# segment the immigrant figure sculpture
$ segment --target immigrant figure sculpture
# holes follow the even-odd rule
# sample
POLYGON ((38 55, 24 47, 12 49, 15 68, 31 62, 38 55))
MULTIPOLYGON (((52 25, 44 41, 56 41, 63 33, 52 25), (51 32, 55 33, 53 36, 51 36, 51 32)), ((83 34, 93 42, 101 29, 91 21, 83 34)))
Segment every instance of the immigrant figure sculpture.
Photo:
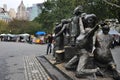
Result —
POLYGON ((63 19, 62 19, 60 24, 57 25, 54 30, 55 34, 54 38, 55 40, 55 45, 53 46, 55 46, 54 50, 55 48, 56 62, 56 63, 60 63, 64 61, 64 38, 66 37, 63 37, 67 34, 66 31, 67 33, 67 28, 66 23, 67 25, 70 21, 71 20, 63 19))
POLYGON ((86 14, 86 16, 85 14, 83 18, 82 16, 83 20, 82 18, 83 22, 83 26, 84 26, 83 28, 85 32, 84 33, 80 33, 80 35, 78 36, 76 40, 76 44, 75 46, 77 50, 77 53, 76 54, 70 61, 66 63, 65 67, 66 69, 70 69, 76 68, 76 72, 76 77, 80 77, 84 75, 87 76, 85 75, 89 75, 93 74, 99 70, 99 68, 97 67, 93 69, 85 69, 85 66, 89 58, 90 53, 92 52, 93 44, 93 37, 96 31, 97 31, 99 27, 100 26, 96 25, 96 21, 97 19, 96 15, 92 14, 86 14), (75 65, 75 64, 76 62, 77 64, 77 69, 75 65))
MULTIPOLYGON (((99 68, 104 72, 101 73, 104 73, 108 71, 104 71, 107 70, 111 71, 111 76, 112 74, 113 79, 118 80, 120 80, 120 77, 118 71, 117 73, 116 65, 113 58, 111 51, 111 50, 113 39, 112 35, 109 34, 109 30, 110 30, 109 26, 105 23, 103 23, 102 26, 102 33, 97 35, 95 45, 95 49, 93 53, 94 55, 94 60, 96 61, 94 61, 99 68)), ((110 73, 106 73, 108 74, 110 73)))

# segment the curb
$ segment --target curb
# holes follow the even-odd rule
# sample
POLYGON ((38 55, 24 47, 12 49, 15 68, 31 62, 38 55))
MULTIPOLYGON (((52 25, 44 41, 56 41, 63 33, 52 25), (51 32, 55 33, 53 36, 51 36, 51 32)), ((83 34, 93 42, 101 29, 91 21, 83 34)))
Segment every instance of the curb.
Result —
POLYGON ((67 80, 74 80, 72 78, 67 75, 62 71, 54 65, 44 56, 45 59, 56 69, 61 73, 67 78, 69 79, 67 80))

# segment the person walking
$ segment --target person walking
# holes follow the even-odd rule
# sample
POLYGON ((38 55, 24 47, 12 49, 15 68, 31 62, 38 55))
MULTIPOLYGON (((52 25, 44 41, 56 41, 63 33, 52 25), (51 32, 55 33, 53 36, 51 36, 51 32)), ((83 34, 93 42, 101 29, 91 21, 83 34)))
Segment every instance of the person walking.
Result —
POLYGON ((47 50, 46 55, 47 55, 52 52, 52 46, 53 38, 52 34, 48 34, 47 43, 47 50))

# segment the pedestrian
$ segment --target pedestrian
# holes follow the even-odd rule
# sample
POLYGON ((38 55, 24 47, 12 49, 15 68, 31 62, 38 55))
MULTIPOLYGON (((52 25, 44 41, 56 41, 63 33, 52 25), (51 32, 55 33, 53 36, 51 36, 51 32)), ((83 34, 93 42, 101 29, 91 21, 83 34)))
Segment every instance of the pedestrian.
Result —
POLYGON ((46 55, 47 55, 52 52, 52 46, 53 38, 52 34, 48 34, 47 41, 47 50, 46 55))

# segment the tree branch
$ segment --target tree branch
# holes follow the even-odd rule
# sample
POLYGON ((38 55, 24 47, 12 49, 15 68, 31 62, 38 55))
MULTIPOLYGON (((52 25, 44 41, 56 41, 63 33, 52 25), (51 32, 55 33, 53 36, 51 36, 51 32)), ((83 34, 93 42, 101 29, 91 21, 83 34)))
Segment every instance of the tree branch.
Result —
POLYGON ((120 6, 116 4, 109 2, 106 0, 102 0, 109 5, 114 6, 118 8, 120 8, 120 6))

